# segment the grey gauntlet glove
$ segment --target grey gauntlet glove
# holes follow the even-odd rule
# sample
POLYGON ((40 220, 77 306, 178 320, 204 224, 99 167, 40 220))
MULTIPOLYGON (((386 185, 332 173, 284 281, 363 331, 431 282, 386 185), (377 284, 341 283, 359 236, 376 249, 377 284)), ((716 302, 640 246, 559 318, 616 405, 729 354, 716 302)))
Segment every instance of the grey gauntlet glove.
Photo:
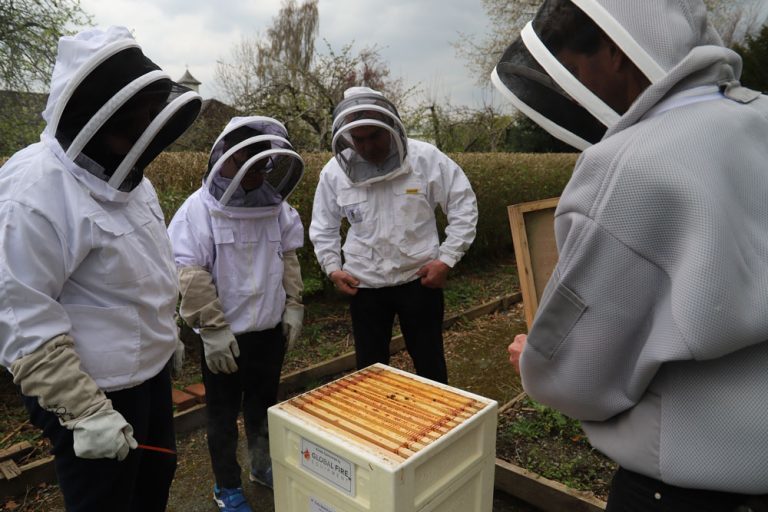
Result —
POLYGON ((205 355, 206 363, 211 371, 215 374, 222 373, 228 374, 236 372, 238 368, 235 358, 240 356, 238 342, 228 326, 224 328, 216 330, 201 330, 200 335, 202 339, 205 355))
POLYGON ((80 370, 80 360, 73 347, 73 341, 67 334, 54 338, 34 352, 13 362, 10 369, 14 376, 14 382, 21 387, 22 393, 37 398, 41 407, 57 416, 64 427, 73 430, 75 454, 79 457, 92 459, 111 458, 122 460, 137 446, 132 427, 119 412, 113 409, 110 401, 89 375, 80 370))
POLYGON ((287 296, 285 308, 282 318, 282 324, 283 334, 286 339, 287 350, 291 350, 300 336, 303 324, 304 308, 302 304, 303 281, 302 281, 299 261, 295 251, 289 251, 284 253, 283 260, 284 265, 283 286, 287 296))
POLYGON ((191 326, 198 329, 202 338, 206 361, 209 368, 213 373, 232 373, 238 370, 235 358, 239 356, 239 346, 224 316, 222 307, 211 274, 205 269, 201 267, 184 267, 179 269, 179 279, 181 287, 181 302, 179 312, 183 319, 191 326))

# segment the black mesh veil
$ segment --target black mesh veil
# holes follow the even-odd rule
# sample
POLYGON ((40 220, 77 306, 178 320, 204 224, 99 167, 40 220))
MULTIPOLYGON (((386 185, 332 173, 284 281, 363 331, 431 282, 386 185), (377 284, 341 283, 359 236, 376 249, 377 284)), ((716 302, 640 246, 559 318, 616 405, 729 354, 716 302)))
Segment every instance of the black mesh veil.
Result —
POLYGON ((606 126, 601 123, 589 112, 568 95, 544 70, 530 53, 520 37, 507 48, 496 68, 492 80, 494 84, 506 98, 510 99, 515 106, 552 135, 581 150, 599 141, 606 131, 606 126))
MULTIPOLYGON (((592 57, 611 39, 591 16, 600 16, 607 23, 598 3, 577 0, 545 0, 538 10, 533 20, 522 29, 519 37, 507 49, 492 75, 493 84, 520 110, 554 136, 579 149, 583 149, 599 141, 608 129, 619 120, 620 114, 595 92, 605 95, 606 91, 596 86, 602 83, 590 68, 582 69, 578 66, 580 59, 595 59, 590 62, 601 62, 599 57, 592 57), (591 12, 584 11, 581 4, 590 6, 591 12)), ((630 47, 628 38, 622 41, 630 47)))
POLYGON ((298 184, 304 172, 304 164, 301 158, 293 149, 284 126, 276 120, 265 117, 235 118, 213 145, 204 182, 212 196, 224 207, 265 207, 278 205, 288 197, 298 184))
POLYGON ((69 98, 63 98, 66 103, 56 126, 55 136, 69 157, 79 165, 119 190, 130 191, 141 182, 144 168, 162 151, 182 134, 194 122, 202 103, 198 94, 173 82, 159 67, 143 55, 140 48, 134 46, 110 55, 81 78, 69 98))

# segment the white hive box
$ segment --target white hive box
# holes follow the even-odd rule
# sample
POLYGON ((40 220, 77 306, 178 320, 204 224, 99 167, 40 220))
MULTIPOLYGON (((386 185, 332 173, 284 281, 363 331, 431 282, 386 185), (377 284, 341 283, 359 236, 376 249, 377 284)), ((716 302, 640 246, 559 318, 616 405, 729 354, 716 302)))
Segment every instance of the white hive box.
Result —
POLYGON ((492 511, 497 413, 497 402, 380 364, 376 364, 270 408, 268 414, 276 512, 488 512, 492 511))

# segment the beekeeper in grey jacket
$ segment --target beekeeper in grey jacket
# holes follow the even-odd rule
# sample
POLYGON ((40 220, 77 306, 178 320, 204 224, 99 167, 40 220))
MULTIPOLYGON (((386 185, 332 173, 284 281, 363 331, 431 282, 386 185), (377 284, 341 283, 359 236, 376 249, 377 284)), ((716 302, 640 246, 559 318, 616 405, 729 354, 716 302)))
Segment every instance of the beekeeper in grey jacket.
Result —
POLYGON ((740 85, 741 58, 721 44, 700 0, 572 0, 547 0, 505 53, 491 77, 496 86, 512 103, 551 133, 583 151, 554 215, 559 261, 543 297, 529 336, 518 336, 510 347, 510 360, 519 365, 525 389, 533 398, 580 420, 593 445, 621 464, 611 489, 608 510, 732 510, 768 492, 768 206, 768 98, 740 85))
POLYGON ((176 464, 170 380, 167 364, 179 346, 174 315, 178 292, 178 282, 163 216, 155 190, 143 174, 144 167, 191 125, 202 106, 200 95, 172 82, 169 76, 144 55, 128 29, 113 26, 61 38, 44 117, 47 124, 39 142, 17 152, 0 171, 0 364, 10 369, 21 390, 32 421, 51 440, 59 483, 68 511, 164 511, 176 464))

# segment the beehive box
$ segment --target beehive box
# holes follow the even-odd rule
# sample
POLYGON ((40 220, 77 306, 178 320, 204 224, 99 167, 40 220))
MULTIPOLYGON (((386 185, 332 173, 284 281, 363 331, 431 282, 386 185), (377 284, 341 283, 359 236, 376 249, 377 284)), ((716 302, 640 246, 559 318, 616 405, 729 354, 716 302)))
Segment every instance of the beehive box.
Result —
POLYGON ((376 364, 272 407, 268 411, 276 512, 490 512, 492 508, 497 402, 380 364, 376 364))

